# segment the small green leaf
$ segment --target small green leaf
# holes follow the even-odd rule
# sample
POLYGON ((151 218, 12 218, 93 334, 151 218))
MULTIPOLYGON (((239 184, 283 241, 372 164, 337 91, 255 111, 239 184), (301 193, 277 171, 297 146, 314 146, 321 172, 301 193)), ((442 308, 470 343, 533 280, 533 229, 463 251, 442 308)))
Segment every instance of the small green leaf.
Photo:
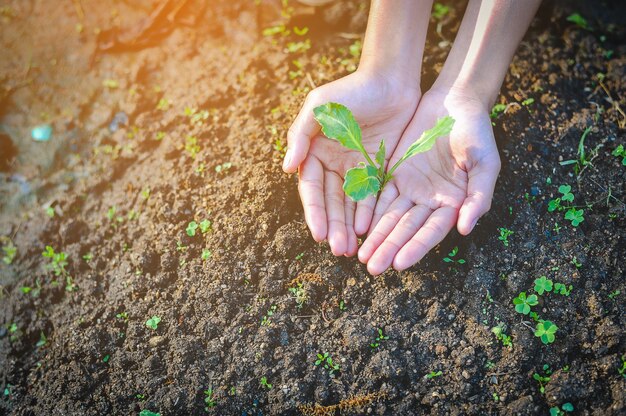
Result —
POLYGON ((359 151, 364 151, 362 143, 362 135, 360 127, 356 121, 348 108, 341 104, 330 102, 317 107, 313 110, 315 118, 322 128, 322 131, 326 137, 339 141, 346 148, 359 151))
POLYGON ((370 195, 376 195, 379 191, 381 187, 381 183, 379 178, 377 169, 372 166, 360 163, 358 167, 350 169, 346 172, 343 188, 344 192, 354 201, 359 201, 364 199, 370 195))
POLYGON ((445 117, 439 118, 435 126, 430 129, 423 132, 420 138, 409 147, 402 159, 405 160, 417 154, 425 152, 431 149, 438 138, 449 135, 454 125, 455 121, 452 117, 446 115, 445 117))
POLYGON ((386 152, 384 138, 379 145, 379 149, 377 152, 375 156, 375 160, 378 165, 382 169, 384 165, 386 152))

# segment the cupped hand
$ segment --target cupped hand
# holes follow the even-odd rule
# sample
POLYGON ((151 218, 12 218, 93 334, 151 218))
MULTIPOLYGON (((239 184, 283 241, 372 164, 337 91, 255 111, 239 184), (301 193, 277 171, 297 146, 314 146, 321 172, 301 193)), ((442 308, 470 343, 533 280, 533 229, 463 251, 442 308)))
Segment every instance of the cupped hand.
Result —
POLYGON ((309 93, 303 106, 288 132, 288 148, 282 168, 288 174, 299 170, 299 192, 304 209, 305 219, 314 239, 319 242, 327 240, 334 255, 354 255, 357 251, 357 235, 365 234, 370 226, 376 199, 371 197, 356 203, 346 196, 342 188, 346 171, 365 159, 358 151, 347 149, 335 140, 328 139, 322 135, 319 124, 314 118, 313 109, 328 102, 337 102, 349 108, 362 129, 362 138, 365 149, 373 157, 381 140, 385 139, 388 155, 388 160, 415 112, 420 97, 419 86, 401 82, 398 78, 358 69, 355 73, 315 89, 309 93))
POLYGON ((429 151, 409 159, 396 170, 393 178, 382 191, 377 202, 368 235, 358 252, 359 261, 367 264, 368 271, 374 275, 380 274, 392 265, 398 271, 406 269, 419 261, 446 236, 456 223, 459 234, 466 235, 471 232, 479 218, 490 209, 495 184, 500 168, 500 161, 487 108, 477 97, 463 91, 453 90, 434 91, 430 90, 421 100, 415 114, 392 155, 390 163, 395 163, 422 132, 434 126, 438 118, 449 114, 456 120, 449 137, 438 139, 434 147, 429 151))

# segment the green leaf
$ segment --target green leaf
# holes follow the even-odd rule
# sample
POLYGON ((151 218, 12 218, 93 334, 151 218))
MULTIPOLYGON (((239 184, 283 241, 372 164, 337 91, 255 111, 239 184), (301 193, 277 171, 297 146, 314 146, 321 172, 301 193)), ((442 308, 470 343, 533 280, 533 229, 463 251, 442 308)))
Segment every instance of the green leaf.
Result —
POLYGON ((571 402, 567 402, 562 405, 562 409, 567 412, 572 412, 574 411, 574 407, 571 402))
POLYGON ((341 104, 330 102, 317 107, 313 110, 315 118, 320 125, 325 136, 338 141, 346 148, 363 152, 362 137, 361 129, 348 108, 341 104))
POLYGON ((431 149, 438 138, 449 135, 452 130, 455 121, 451 116, 446 116, 438 119, 434 127, 422 133, 421 137, 408 148, 402 159, 405 160, 417 154, 425 152, 431 149))
POLYGON ((373 166, 360 163, 358 167, 350 169, 346 172, 343 188, 344 191, 354 202, 362 200, 371 195, 375 195, 381 190, 381 183, 378 174, 378 170, 373 166))

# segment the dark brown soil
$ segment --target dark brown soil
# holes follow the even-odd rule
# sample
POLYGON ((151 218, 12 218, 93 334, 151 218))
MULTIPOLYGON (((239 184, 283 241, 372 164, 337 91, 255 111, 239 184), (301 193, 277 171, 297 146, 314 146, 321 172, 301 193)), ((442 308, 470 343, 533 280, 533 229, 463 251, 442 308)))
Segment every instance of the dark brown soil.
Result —
MULTIPOLYGON (((16 259, 0 268, 0 415, 130 415, 146 409, 163 414, 325 414, 305 406, 318 404, 337 414, 549 414, 549 408, 571 402, 577 414, 626 415, 626 379, 620 372, 626 352, 625 307, 626 167, 611 152, 624 141, 626 98, 626 14, 623 2, 546 2, 517 53, 499 99, 508 107, 493 123, 504 162, 492 209, 467 239, 453 233, 420 264, 405 272, 371 277, 355 258, 335 258, 325 244, 315 245, 305 226, 294 177, 280 171, 281 151, 276 149, 313 81, 317 86, 349 73, 357 62, 349 47, 364 33, 367 3, 343 2, 315 10, 294 4, 290 19, 281 16, 280 1, 190 1, 169 21, 160 21, 158 31, 144 36, 151 44, 127 42, 153 9, 153 1, 90 1, 42 2, 14 0, 1 7, 0 120, 2 131, 0 234, 17 247, 16 259), (569 296, 545 294, 533 310, 559 327, 554 344, 545 345, 533 335, 534 321, 515 312, 512 301, 521 291, 532 292, 534 280, 542 275, 573 287, 569 296), (547 207, 560 185, 571 184, 576 203, 585 209, 584 220, 577 228, 547 207), (41 255, 46 245, 67 253, 70 283, 45 268, 49 261, 41 255), (559 161, 576 159, 580 136, 591 126, 583 146, 591 162, 579 174, 559 161), (262 36, 263 29, 280 24, 311 28, 306 35, 262 36), (44 143, 30 140, 30 128, 45 121, 54 127, 53 139, 44 143), (189 221, 211 220, 212 230, 189 237, 185 231, 189 221), (326 351, 341 368, 333 377, 314 360, 326 351), (514 346, 505 348, 490 330, 501 322, 514 346), (452 266, 442 260, 455 245, 466 263, 452 266), (311 39, 309 51, 287 52, 288 43, 311 39), (290 289, 301 284, 308 300, 300 309, 290 289), (119 111, 130 120, 113 133, 108 125, 119 111), (565 19, 576 11, 587 18, 588 31, 565 19), (498 238, 500 226, 513 231, 507 248, 498 238), (213 389, 216 406, 205 411, 205 389, 213 389), (542 395, 533 373, 551 377, 542 395), (145 324, 154 314, 162 319, 155 331, 145 324), (389 338, 372 348, 379 327, 389 338), (194 116, 185 115, 186 106, 197 110, 194 116), (213 253, 203 261, 203 249, 213 253)), ((424 65, 426 90, 450 47, 432 26, 424 65)), ((464 7, 453 5, 454 17, 443 26, 442 37, 452 40, 464 7)))

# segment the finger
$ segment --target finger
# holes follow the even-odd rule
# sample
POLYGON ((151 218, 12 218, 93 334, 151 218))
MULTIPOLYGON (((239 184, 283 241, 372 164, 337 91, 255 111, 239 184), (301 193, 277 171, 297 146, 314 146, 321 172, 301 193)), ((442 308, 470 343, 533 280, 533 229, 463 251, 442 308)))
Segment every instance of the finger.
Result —
POLYGON ((389 207, 388 211, 384 215, 374 229, 369 235, 359 250, 358 254, 359 260, 363 263, 367 263, 376 250, 393 230, 403 216, 414 204, 409 200, 404 198, 397 198, 389 207))
POLYGON ((292 173, 296 171, 299 165, 303 162, 307 155, 309 148, 311 139, 320 132, 321 128, 314 118, 313 109, 318 103, 318 94, 314 89, 307 97, 298 115, 290 127, 287 134, 288 148, 283 163, 283 170, 287 173, 292 173))
POLYGON ((328 224, 328 233, 327 237, 332 253, 337 256, 345 255, 347 247, 347 236, 345 220, 344 199, 344 192, 342 188, 342 178, 334 172, 326 171, 325 176, 325 190, 324 195, 326 208, 326 212, 328 224))
POLYGON ((400 250, 418 231, 421 228, 432 213, 432 209, 424 205, 417 205, 410 209, 401 219, 389 235, 376 250, 368 261, 367 266, 369 272, 373 275, 377 275, 383 272, 390 267, 395 256, 400 250))
POLYGON ((457 229, 461 235, 468 235, 474 228, 479 218, 489 211, 494 191, 495 185, 500 168, 500 161, 497 155, 491 160, 487 161, 483 161, 468 173, 468 181, 467 196, 460 209, 457 225, 457 229))
POLYGON ((365 235, 370 227, 376 204, 377 200, 375 196, 369 196, 365 200, 359 201, 356 205, 356 209, 354 226, 354 230, 357 235, 365 235))
POLYGON ((356 205, 349 197, 344 197, 344 206, 346 227, 347 237, 347 247, 345 255, 348 256, 354 256, 357 252, 358 248, 357 235, 354 228, 354 221, 356 205))
POLYGON ((318 242, 325 241, 327 234, 327 221, 325 204, 323 188, 324 188, 324 175, 323 168, 319 160, 314 157, 308 157, 300 167, 298 188, 304 211, 306 223, 311 231, 313 238, 318 242))
POLYGON ((370 224, 369 231, 372 232, 375 228, 380 220, 385 214, 388 210, 391 205, 398 197, 399 193, 396 187, 392 184, 388 184, 383 190, 376 203, 373 216, 370 224))
POLYGON ((457 209, 449 206, 440 208, 434 211, 418 231, 400 250, 396 255, 393 261, 393 268, 399 271, 406 269, 419 261, 435 246, 445 237, 455 224, 457 217, 457 209))

